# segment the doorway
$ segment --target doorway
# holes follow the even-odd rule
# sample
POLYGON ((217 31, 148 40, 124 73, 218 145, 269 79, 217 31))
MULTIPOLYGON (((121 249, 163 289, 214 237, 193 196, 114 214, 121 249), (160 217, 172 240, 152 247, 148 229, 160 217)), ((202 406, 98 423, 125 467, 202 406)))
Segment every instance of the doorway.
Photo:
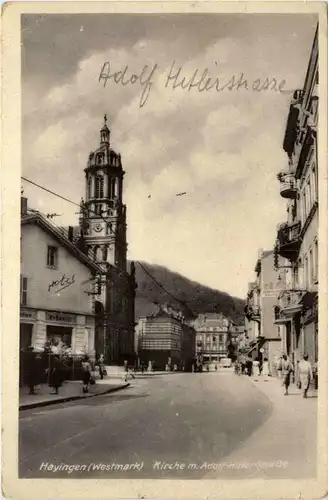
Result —
POLYGON ((24 352, 32 343, 33 324, 21 323, 20 326, 20 354, 19 361, 20 359, 19 368, 19 386, 21 387, 26 379, 26 368, 24 362, 24 352))

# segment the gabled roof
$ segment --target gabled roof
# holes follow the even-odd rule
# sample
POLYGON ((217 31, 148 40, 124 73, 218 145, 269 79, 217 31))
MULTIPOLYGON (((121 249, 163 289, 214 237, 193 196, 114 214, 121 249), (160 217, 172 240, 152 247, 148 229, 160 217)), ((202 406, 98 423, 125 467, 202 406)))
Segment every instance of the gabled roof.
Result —
POLYGON ((21 217, 21 225, 36 224, 46 232, 55 238, 69 253, 75 257, 82 263, 94 271, 98 273, 103 273, 102 268, 91 259, 78 249, 76 245, 68 239, 66 235, 58 228, 52 224, 44 217, 41 214, 37 213, 32 215, 25 215, 21 217))

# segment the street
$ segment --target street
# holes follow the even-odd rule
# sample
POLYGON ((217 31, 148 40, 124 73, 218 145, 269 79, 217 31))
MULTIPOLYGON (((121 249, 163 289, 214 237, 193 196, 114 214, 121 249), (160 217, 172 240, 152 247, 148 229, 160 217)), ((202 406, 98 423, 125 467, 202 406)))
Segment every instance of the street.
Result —
MULTIPOLYGON (((23 411, 20 415, 20 455, 19 476, 28 478, 37 477, 76 478, 80 477, 117 478, 231 478, 287 478, 299 475, 311 477, 315 474, 315 399, 302 401, 296 393, 283 401, 279 387, 277 408, 249 377, 236 375, 229 371, 221 373, 149 375, 132 381, 131 386, 123 391, 76 402, 55 405, 44 408, 23 411), (297 405, 298 413, 285 411, 285 420, 281 416, 282 409, 278 399, 285 405, 297 405), (128 470, 117 470, 117 464, 139 464, 128 470), (311 408, 314 424, 309 423, 306 418, 307 408, 311 408), (82 466, 80 470, 67 470, 67 465, 82 466), (293 428, 297 433, 293 439, 293 428)), ((278 381, 272 379, 265 388, 273 385, 278 381)))

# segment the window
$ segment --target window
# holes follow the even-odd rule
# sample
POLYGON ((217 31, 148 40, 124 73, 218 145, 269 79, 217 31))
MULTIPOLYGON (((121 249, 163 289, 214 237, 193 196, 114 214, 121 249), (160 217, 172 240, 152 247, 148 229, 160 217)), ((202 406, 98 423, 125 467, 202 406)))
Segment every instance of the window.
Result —
POLYGON ((308 257, 306 257, 305 260, 304 268, 305 274, 305 287, 307 287, 309 283, 309 266, 308 257))
POLYGON ((95 207, 95 214, 98 215, 102 215, 102 204, 96 204, 95 207))
POLYGON ((299 285, 299 266, 301 265, 301 261, 300 260, 298 266, 294 267, 293 270, 293 280, 295 288, 297 288, 299 285))
POLYGON ((24 306, 27 304, 27 277, 21 276, 20 279, 20 304, 24 306))
POLYGON ((308 202, 307 205, 308 205, 307 208, 309 212, 312 207, 312 203, 313 204, 311 188, 310 181, 310 177, 307 182, 306 188, 307 202, 308 202))
POLYGON ((116 193, 116 180, 115 178, 111 178, 110 180, 109 189, 109 196, 112 200, 115 197, 116 193))
POLYGON ((104 196, 104 179, 103 177, 98 175, 96 178, 96 198, 103 198, 104 196))
POLYGON ((97 154, 96 159, 96 163, 98 164, 102 164, 104 159, 104 155, 102 153, 98 153, 100 154, 97 154))
POLYGON ((88 182, 88 197, 89 199, 92 198, 92 179, 93 178, 89 177, 88 182))
POLYGON ((48 246, 47 259, 47 266, 52 268, 56 268, 58 264, 58 248, 53 246, 48 246))
POLYGON ((306 193, 304 189, 303 191, 303 202, 302 211, 303 219, 303 223, 304 225, 307 215, 307 206, 306 193))
POLYGON ((315 165, 314 162, 311 171, 311 179, 312 195, 313 203, 315 200, 316 202, 318 198, 317 187, 317 181, 316 174, 315 165))
POLYGON ((309 280, 311 284, 312 284, 314 276, 314 266, 313 255, 313 251, 314 250, 310 249, 309 254, 309 280))
POLYGON ((315 240, 314 245, 314 266, 313 270, 315 281, 317 281, 318 275, 318 242, 319 241, 315 240))

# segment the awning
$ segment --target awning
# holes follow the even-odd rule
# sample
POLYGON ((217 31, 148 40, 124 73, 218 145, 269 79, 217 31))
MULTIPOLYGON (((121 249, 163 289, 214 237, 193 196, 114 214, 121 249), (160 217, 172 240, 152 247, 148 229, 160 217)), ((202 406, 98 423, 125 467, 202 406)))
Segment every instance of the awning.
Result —
POLYGON ((318 293, 313 291, 308 291, 303 295, 302 299, 302 303, 305 307, 309 307, 313 306, 314 303, 318 296, 318 293))
POLYGON ((279 318, 274 321, 274 324, 277 325, 284 325, 292 321, 292 318, 291 317, 285 318, 279 318))
POLYGON ((285 317, 290 318, 290 319, 297 314, 301 312, 303 307, 302 304, 294 304, 296 305, 291 305, 285 308, 282 308, 282 311, 285 317))
POLYGON ((265 339, 263 337, 259 337, 251 342, 250 343, 249 345, 244 347, 240 353, 241 354, 248 354, 261 344, 264 343, 265 339))

